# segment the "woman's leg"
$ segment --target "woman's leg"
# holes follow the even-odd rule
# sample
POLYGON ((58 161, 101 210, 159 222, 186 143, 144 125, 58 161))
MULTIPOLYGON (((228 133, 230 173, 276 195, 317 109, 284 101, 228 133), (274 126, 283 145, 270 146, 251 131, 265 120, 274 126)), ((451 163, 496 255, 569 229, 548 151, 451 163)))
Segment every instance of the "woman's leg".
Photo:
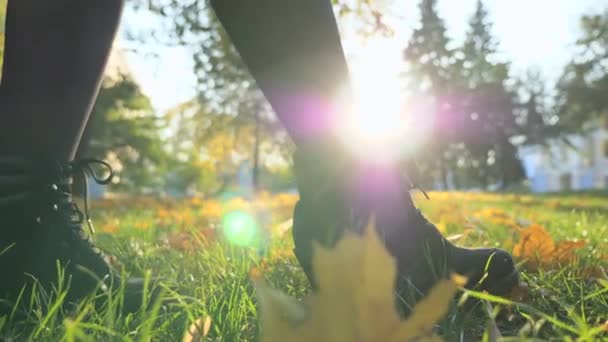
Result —
POLYGON ((435 281, 439 271, 444 269, 470 275, 473 283, 481 278, 488 258, 494 256, 484 288, 498 292, 497 285, 518 280, 511 259, 506 252, 492 249, 476 250, 459 249, 443 238, 437 229, 419 213, 407 191, 408 183, 401 179, 397 166, 379 168, 364 161, 356 160, 340 148, 334 137, 345 125, 339 121, 340 113, 332 106, 341 88, 348 79, 348 70, 342 50, 338 29, 330 0, 211 0, 214 9, 257 83, 298 146, 294 160, 300 198, 295 211, 293 231, 296 255, 314 287, 315 281, 312 269, 312 240, 331 246, 345 228, 359 230, 366 225, 370 212, 374 212, 377 229, 384 238, 387 248, 397 259, 401 278, 407 278, 424 293, 435 281), (432 265, 427 265, 426 255, 430 255, 432 265))
POLYGON ((2 80, 0 87, 0 240, 2 280, 0 284, 0 296, 13 297, 33 277, 49 290, 57 283, 56 261, 60 262, 65 269, 66 278, 71 278, 70 300, 86 295, 98 286, 98 280, 91 276, 91 272, 102 279, 111 272, 102 255, 90 242, 82 229, 88 217, 74 205, 71 193, 72 177, 87 170, 90 165, 72 161, 100 85, 100 81, 116 32, 123 5, 123 0, 9 0, 5 32, 6 39, 2 80), (81 267, 87 268, 90 272, 81 272, 81 267))
POLYGON ((0 92, 0 154, 23 155, 41 155, 67 161, 73 158, 100 85, 101 78, 116 32, 123 5, 123 0, 10 0, 8 5, 5 34, 4 64, 0 92))

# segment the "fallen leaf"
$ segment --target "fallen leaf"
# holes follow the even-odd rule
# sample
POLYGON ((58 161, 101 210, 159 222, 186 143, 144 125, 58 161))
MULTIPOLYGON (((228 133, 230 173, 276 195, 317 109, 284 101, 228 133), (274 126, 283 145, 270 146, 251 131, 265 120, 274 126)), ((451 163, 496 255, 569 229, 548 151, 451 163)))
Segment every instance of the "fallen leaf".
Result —
POLYGON ((432 332, 434 326, 446 313, 455 293, 467 281, 463 277, 457 276, 441 281, 420 301, 406 321, 402 321, 395 307, 394 287, 396 276, 396 262, 381 242, 371 223, 363 236, 348 234, 331 250, 315 245, 312 264, 318 281, 318 291, 303 301, 298 301, 270 288, 262 281, 258 281, 256 287, 261 307, 262 333, 261 342, 305 341, 350 342, 354 341, 369 342, 401 342, 414 339, 418 341, 436 341, 441 339, 432 332))
POLYGON ((570 264, 575 262, 578 258, 575 251, 580 249, 586 246, 586 243, 583 241, 562 241, 557 243, 554 251, 552 257, 554 261, 563 264, 570 264))
POLYGON ((542 262, 547 259, 550 258, 555 249, 555 245, 550 235, 545 228, 537 224, 532 224, 534 225, 519 230, 520 234, 520 239, 513 249, 513 256, 522 259, 526 259, 526 267, 530 270, 537 270, 542 262))
POLYGON ((204 320, 200 318, 190 325, 189 329, 185 333, 182 342, 202 342, 204 337, 206 337, 210 329, 211 325, 211 316, 206 316, 204 320))
POLYGON ((586 242, 582 241, 561 241, 556 243, 546 229, 538 224, 533 224, 528 227, 519 229, 520 238, 518 243, 513 247, 513 256, 524 261, 524 267, 530 271, 535 271, 540 268, 549 269, 573 263, 578 260, 577 251, 586 246, 586 242))

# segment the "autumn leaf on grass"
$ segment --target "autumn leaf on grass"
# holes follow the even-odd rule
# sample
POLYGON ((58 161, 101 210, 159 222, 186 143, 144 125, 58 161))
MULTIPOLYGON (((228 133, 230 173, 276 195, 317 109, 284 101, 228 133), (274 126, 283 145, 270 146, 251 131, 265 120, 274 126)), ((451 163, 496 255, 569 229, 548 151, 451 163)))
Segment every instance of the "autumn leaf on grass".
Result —
POLYGON ((528 270, 534 271, 543 268, 547 269, 558 266, 574 263, 577 259, 576 251, 587 245, 584 241, 563 241, 556 243, 546 229, 540 225, 533 224, 527 228, 520 229, 520 240, 514 247, 513 254, 516 258, 525 259, 525 265, 528 270))
POLYGON ((561 241, 556 244, 555 252, 554 250, 553 256, 554 260, 556 260, 558 264, 569 264, 574 263, 577 259, 576 251, 586 246, 586 241, 561 241))
POLYGON ((262 332, 262 342, 305 341, 350 342, 354 341, 369 342, 401 342, 415 339, 419 341, 440 339, 431 332, 434 324, 444 316, 455 293, 466 281, 461 277, 440 281, 414 309, 408 320, 402 321, 395 307, 395 298, 393 292, 396 275, 396 263, 378 237, 375 229, 370 225, 363 236, 348 234, 331 250, 316 246, 313 256, 313 267, 318 280, 318 292, 300 302, 268 287, 263 281, 257 281, 257 290, 261 308, 262 332))
POLYGON ((533 224, 527 228, 520 229, 520 238, 518 243, 514 246, 513 255, 517 258, 526 259, 526 267, 530 270, 537 270, 542 262, 548 259, 550 259, 555 249, 555 244, 552 238, 545 228, 537 224, 533 224))

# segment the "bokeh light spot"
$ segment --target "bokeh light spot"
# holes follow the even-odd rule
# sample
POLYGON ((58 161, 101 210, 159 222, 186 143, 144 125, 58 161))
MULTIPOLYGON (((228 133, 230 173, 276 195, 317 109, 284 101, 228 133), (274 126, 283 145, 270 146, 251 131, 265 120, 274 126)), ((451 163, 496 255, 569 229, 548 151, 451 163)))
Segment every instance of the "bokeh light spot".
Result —
POLYGON ((257 231, 257 222, 253 216, 243 211, 236 211, 227 214, 223 217, 222 226, 224 234, 230 243, 240 246, 249 246, 253 244, 257 231))

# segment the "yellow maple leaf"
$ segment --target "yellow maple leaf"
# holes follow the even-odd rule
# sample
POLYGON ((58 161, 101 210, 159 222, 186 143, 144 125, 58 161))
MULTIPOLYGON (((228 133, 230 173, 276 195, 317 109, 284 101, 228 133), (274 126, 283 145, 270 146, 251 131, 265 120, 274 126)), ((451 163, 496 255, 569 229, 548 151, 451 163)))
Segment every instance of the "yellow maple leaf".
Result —
POLYGON ((396 262, 385 248, 371 223, 363 236, 348 234, 331 250, 316 245, 313 257, 313 267, 318 280, 318 291, 303 301, 298 301, 269 288, 262 280, 257 282, 258 297, 261 305, 262 335, 261 342, 305 341, 350 342, 354 341, 367 342, 401 342, 415 339, 419 341, 432 341, 441 340, 432 333, 432 328, 436 322, 444 316, 455 293, 465 282, 465 278, 456 276, 449 280, 440 281, 417 306, 406 321, 402 321, 395 307, 394 287, 396 276, 396 262))
POLYGON ((576 251, 586 246, 586 242, 582 241, 561 241, 556 243, 548 232, 543 226, 536 224, 530 226, 519 230, 520 236, 519 242, 513 247, 513 255, 517 258, 525 260, 525 265, 528 270, 534 271, 540 268, 548 269, 574 263, 578 258, 576 251))

